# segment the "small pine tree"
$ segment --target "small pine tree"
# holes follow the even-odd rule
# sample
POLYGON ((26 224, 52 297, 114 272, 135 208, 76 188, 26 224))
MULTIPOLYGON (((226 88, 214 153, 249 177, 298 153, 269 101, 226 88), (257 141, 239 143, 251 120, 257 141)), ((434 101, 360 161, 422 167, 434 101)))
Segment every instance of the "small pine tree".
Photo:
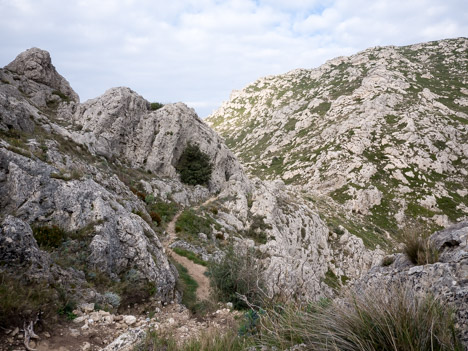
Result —
POLYGON ((208 155, 200 150, 199 146, 196 144, 188 143, 179 160, 176 166, 176 169, 180 175, 182 183, 192 185, 207 185, 211 177, 213 166, 208 155))

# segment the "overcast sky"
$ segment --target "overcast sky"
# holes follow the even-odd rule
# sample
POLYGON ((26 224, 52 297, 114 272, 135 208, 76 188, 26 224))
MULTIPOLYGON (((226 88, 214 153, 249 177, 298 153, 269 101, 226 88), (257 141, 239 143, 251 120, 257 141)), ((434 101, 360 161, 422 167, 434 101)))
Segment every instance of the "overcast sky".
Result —
POLYGON ((349 55, 372 46, 401 45, 468 35, 468 0, 267 0, 245 0, 231 1, 209 0, 94 0, 0 0, 0 67, 9 63, 21 52, 31 47, 38 47, 49 51, 56 69, 67 79, 83 101, 101 95, 109 88, 116 86, 128 86, 150 101, 169 102, 183 101, 195 109, 201 117, 205 117, 227 100, 232 89, 241 89, 261 76, 283 73, 296 68, 313 68, 336 56, 349 55))

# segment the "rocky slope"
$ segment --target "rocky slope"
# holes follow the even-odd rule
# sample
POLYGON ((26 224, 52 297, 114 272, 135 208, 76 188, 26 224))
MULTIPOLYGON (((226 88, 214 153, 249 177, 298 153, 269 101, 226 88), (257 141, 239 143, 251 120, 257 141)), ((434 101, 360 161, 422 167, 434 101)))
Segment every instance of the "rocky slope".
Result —
POLYGON ((298 69, 282 75, 261 78, 240 91, 234 91, 229 99, 206 122, 224 137, 228 146, 237 154, 250 173, 269 180, 281 178, 288 184, 295 185, 316 201, 321 215, 331 227, 341 224, 364 239, 367 245, 374 246, 378 243, 384 243, 389 234, 394 236, 409 223, 417 222, 428 230, 448 225, 468 215, 468 89, 467 85, 468 57, 468 39, 460 38, 401 47, 381 47, 371 48, 349 57, 338 57, 315 69, 298 69))
POLYGON ((208 259, 218 259, 229 245, 253 247, 269 294, 308 299, 314 299, 358 277, 382 258, 382 251, 368 251, 360 239, 341 228, 339 234, 332 233, 316 213, 314 204, 287 189, 282 181, 272 182, 250 181, 234 155, 217 135, 183 103, 169 104, 155 111, 149 102, 128 88, 113 88, 98 98, 82 103, 65 79, 56 72, 48 53, 39 49, 29 49, 0 71, 0 275, 14 286, 19 283, 24 291, 41 286, 53 296, 55 306, 65 312, 69 301, 94 303, 114 309, 147 299, 168 302, 180 299, 180 292, 176 289, 177 272, 168 259, 161 241, 167 239, 166 226, 177 211, 183 208, 199 222, 207 224, 204 229, 191 234, 180 232, 181 243, 195 251, 207 252, 208 259), (198 144, 214 164, 211 179, 207 186, 188 186, 181 183, 175 169, 178 159, 188 143, 198 144))

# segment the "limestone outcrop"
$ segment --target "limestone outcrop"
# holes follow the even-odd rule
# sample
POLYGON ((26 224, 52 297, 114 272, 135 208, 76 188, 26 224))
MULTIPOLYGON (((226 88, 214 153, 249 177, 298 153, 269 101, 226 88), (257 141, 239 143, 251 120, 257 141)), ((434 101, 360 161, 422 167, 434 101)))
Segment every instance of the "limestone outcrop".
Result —
MULTIPOLYGON (((77 102, 79 102, 78 94, 72 89, 68 81, 58 73, 52 63, 50 55, 47 51, 36 48, 31 48, 21 53, 9 64, 4 68, 7 70, 34 82, 41 83, 59 92, 71 100, 77 102)), ((26 90, 25 93, 29 93, 26 90)))
POLYGON ((101 96, 97 98, 75 106, 70 106, 71 111, 63 109, 58 116, 64 119, 70 118, 75 128, 70 134, 71 138, 77 142, 87 146, 92 153, 125 162, 134 168, 141 168, 159 175, 176 178, 177 174, 175 167, 183 151, 188 143, 197 144, 204 153, 208 154, 213 165, 213 171, 209 185, 210 191, 215 192, 220 190, 229 179, 234 178, 240 180, 247 181, 241 166, 235 157, 222 141, 196 114, 193 110, 182 103, 168 104, 157 110, 153 111, 149 102, 129 88, 121 87, 110 89, 101 96))

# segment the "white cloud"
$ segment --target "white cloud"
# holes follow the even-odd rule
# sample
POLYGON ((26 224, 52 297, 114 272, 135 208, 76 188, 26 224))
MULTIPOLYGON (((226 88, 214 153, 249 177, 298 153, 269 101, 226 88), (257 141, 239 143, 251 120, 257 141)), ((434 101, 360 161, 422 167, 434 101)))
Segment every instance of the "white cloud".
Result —
POLYGON ((323 1, 281 0, 184 0, 172 1, 132 0, 72 0, 65 2, 57 0, 0 0, 0 40, 2 47, 0 54, 0 65, 6 65, 20 52, 34 45, 51 52, 53 62, 84 100, 99 95, 112 86, 129 86, 150 100, 166 102, 175 101, 186 101, 204 116, 220 105, 221 101, 227 99, 232 89, 239 89, 263 75, 282 73, 299 67, 308 68, 314 67, 335 56, 351 54, 366 47, 378 45, 401 45, 430 40, 466 35, 468 31, 468 4, 460 0, 404 0, 390 1, 384 0, 327 0, 323 1))

